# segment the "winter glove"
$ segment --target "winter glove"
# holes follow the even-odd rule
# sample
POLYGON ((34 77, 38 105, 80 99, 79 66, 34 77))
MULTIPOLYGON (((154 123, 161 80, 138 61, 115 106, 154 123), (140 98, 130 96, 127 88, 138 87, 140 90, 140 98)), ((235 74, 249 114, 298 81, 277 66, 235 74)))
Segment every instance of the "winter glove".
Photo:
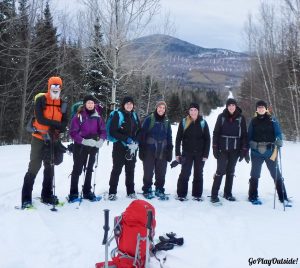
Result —
POLYGON ((100 141, 96 141, 96 143, 95 148, 96 146, 99 150, 103 145, 104 141, 103 139, 98 140, 100 141))
POLYGON ((82 145, 83 145, 91 147, 95 147, 97 142, 93 139, 83 139, 82 141, 82 145))
POLYGON ((132 154, 134 154, 138 148, 138 144, 134 142, 131 143, 127 145, 127 146, 131 153, 132 154))
POLYGON ((244 149, 240 151, 239 160, 240 163, 244 158, 247 163, 251 162, 250 161, 250 158, 249 153, 247 149, 244 149))
POLYGON ((277 147, 282 147, 283 145, 283 143, 281 139, 276 139, 275 144, 277 147))
POLYGON ((217 146, 213 146, 213 154, 216 160, 217 159, 218 159, 220 155, 220 152, 217 148, 217 146))
POLYGON ((166 158, 167 162, 171 162, 172 161, 173 153, 173 145, 168 145, 166 149, 166 158))
POLYGON ((249 153, 248 151, 247 153, 244 158, 245 158, 245 160, 248 164, 250 162, 250 158, 249 153))
POLYGON ((132 144, 133 143, 133 139, 129 137, 128 137, 126 141, 127 144, 132 144))

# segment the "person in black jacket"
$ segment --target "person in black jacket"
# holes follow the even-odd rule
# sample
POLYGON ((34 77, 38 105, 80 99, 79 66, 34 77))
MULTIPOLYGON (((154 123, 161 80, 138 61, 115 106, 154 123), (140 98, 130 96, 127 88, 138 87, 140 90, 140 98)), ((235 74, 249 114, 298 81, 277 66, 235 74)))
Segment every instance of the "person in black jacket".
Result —
POLYGON ((219 202, 218 193, 222 180, 222 176, 226 174, 226 178, 223 197, 231 202, 236 200, 232 193, 232 189, 233 181, 237 160, 242 161, 244 158, 247 163, 250 161, 248 149, 247 134, 246 122, 241 109, 238 107, 235 99, 229 98, 226 103, 226 109, 218 116, 213 133, 213 154, 217 161, 217 169, 215 174, 211 192, 211 202, 214 203, 219 202))
POLYGON ((167 106, 165 101, 158 101, 154 112, 147 116, 144 121, 139 136, 139 157, 143 163, 144 174, 143 181, 143 194, 145 198, 150 199, 155 198, 152 189, 152 179, 155 171, 155 195, 161 199, 166 199, 164 186, 167 167, 167 162, 171 162, 173 149, 172 140, 172 132, 170 122, 166 116, 166 112, 167 106))
POLYGON ((111 136, 118 140, 113 144, 112 159, 113 157, 113 167, 111 173, 109 184, 110 186, 108 199, 112 201, 117 199, 117 188, 119 180, 119 177, 122 171, 123 166, 125 165, 125 182, 127 190, 127 197, 134 199, 137 198, 135 193, 134 186, 134 172, 136 160, 136 150, 138 147, 136 142, 137 138, 137 133, 140 127, 140 123, 136 113, 133 110, 134 106, 134 102, 132 97, 126 96, 123 100, 120 108, 118 112, 115 112, 111 120, 111 123, 109 131, 111 136), (119 112, 123 114, 121 115, 125 118, 119 127, 119 112))
POLYGON ((210 135, 208 126, 205 120, 199 114, 199 105, 196 103, 191 103, 188 111, 189 115, 180 122, 176 138, 176 161, 182 163, 181 172, 178 179, 177 190, 178 200, 182 201, 186 200, 188 189, 188 183, 192 167, 194 164, 194 175, 192 192, 193 200, 202 201, 203 183, 203 170, 205 162, 208 158, 210 147, 210 135), (181 143, 182 145, 182 154, 181 151, 181 143))

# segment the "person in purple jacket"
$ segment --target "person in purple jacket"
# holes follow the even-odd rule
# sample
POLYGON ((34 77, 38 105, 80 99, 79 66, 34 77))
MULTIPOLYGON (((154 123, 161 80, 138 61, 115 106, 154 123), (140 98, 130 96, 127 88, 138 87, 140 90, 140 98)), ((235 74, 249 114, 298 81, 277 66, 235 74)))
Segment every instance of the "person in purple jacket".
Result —
POLYGON ((91 95, 87 95, 83 101, 83 106, 80 107, 79 110, 72 119, 70 129, 70 137, 74 140, 73 159, 74 160, 73 169, 71 175, 71 182, 69 198, 69 202, 73 202, 79 198, 78 187, 78 181, 83 169, 85 169, 85 177, 82 190, 83 198, 92 201, 96 201, 95 193, 91 191, 91 184, 93 168, 98 151, 102 146, 106 138, 106 130, 104 121, 101 116, 99 107, 96 103, 95 98, 91 95))

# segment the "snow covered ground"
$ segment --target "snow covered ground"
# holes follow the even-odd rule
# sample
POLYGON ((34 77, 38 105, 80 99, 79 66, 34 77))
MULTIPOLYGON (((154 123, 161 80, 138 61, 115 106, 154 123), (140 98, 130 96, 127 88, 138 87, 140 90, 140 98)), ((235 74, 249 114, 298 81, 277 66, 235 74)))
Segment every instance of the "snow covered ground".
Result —
MULTIPOLYGON (((300 144, 285 142, 282 152, 282 166, 287 190, 293 201, 293 208, 287 208, 285 213, 281 204, 277 200, 275 210, 273 208, 274 185, 265 165, 263 169, 258 192, 263 202, 263 206, 254 206, 247 202, 247 196, 250 165, 243 162, 237 165, 233 189, 233 193, 237 198, 238 202, 230 202, 222 198, 223 206, 215 207, 210 204, 209 199, 213 176, 217 163, 211 154, 204 168, 204 202, 191 201, 181 202, 174 199, 180 167, 172 169, 168 167, 166 179, 166 191, 171 194, 171 199, 167 201, 151 200, 156 209, 156 217, 157 221, 156 236, 172 231, 185 238, 185 244, 168 252, 165 267, 172 268, 187 267, 200 268, 224 268, 271 267, 266 264, 261 264, 262 260, 294 258, 295 264, 271 264, 272 267, 300 267, 300 236, 299 227, 300 217, 299 194, 300 184, 299 180, 300 168, 298 161, 300 144)), ((120 178, 118 193, 118 201, 103 201, 92 203, 85 200, 77 210, 77 204, 66 204, 55 212, 50 211, 48 207, 35 200, 37 210, 23 211, 17 210, 13 207, 20 204, 21 190, 24 175, 27 170, 30 149, 29 145, 0 146, 0 231, 0 268, 93 268, 96 262, 104 261, 104 248, 101 244, 103 237, 103 209, 110 209, 110 226, 113 227, 113 217, 124 211, 131 201, 127 198, 124 183, 124 172, 120 178)), ((104 145, 100 152, 96 183, 96 193, 101 194, 108 190, 108 183, 112 165, 111 156, 112 145, 104 145)), ((56 194, 63 201, 69 192, 72 156, 65 154, 64 162, 55 169, 56 185, 56 194)), ((136 191, 141 191, 143 172, 141 163, 138 159, 135 174, 136 191)), ((40 196, 42 180, 42 169, 38 174, 33 191, 33 199, 40 196)), ((218 108, 207 119, 211 133, 217 116, 224 108, 218 108)), ((151 267, 159 267, 159 263, 152 259, 151 267)), ((173 138, 175 139, 177 127, 173 127, 173 138)), ((221 187, 220 196, 223 190, 224 181, 221 187)))

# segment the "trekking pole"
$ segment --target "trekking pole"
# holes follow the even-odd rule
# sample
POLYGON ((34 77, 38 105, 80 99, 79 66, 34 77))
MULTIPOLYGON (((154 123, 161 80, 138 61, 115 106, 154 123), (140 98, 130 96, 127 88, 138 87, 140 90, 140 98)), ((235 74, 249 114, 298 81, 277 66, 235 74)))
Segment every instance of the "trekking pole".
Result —
POLYGON ((284 198, 285 194, 286 190, 285 192, 285 187, 283 179, 282 170, 282 165, 281 154, 281 150, 282 149, 278 148, 279 156, 279 166, 277 161, 278 168, 280 172, 281 176, 282 196, 283 200, 282 204, 283 202, 283 209, 285 212, 285 200, 284 198))
POLYGON ((146 255, 145 268, 149 268, 150 266, 150 238, 152 230, 152 221, 153 217, 152 210, 147 210, 147 224, 146 226, 147 230, 146 247, 146 255))
POLYGON ((276 163, 275 174, 275 178, 274 182, 275 180, 274 187, 274 198, 273 205, 273 209, 275 209, 276 205, 276 191, 277 187, 276 189, 277 182, 278 178, 277 180, 278 172, 278 163, 277 159, 275 159, 276 163))
POLYGON ((108 232, 110 228, 109 225, 109 209, 104 209, 104 227, 103 225, 104 233, 104 237, 102 243, 102 245, 105 245, 105 268, 108 268, 108 250, 109 242, 107 240, 108 236, 108 232))
POLYGON ((89 162, 89 158, 90 156, 89 152, 88 152, 86 160, 84 167, 83 177, 84 175, 84 177, 82 181, 83 181, 82 188, 81 190, 79 203, 77 209, 78 209, 82 202, 83 196, 83 191, 85 180, 87 167, 89 162))
POLYGON ((50 210, 54 212, 58 211, 57 210, 56 208, 55 187, 55 180, 54 163, 54 144, 53 135, 51 135, 50 140, 50 146, 51 162, 51 168, 52 184, 53 193, 52 200, 52 205, 53 205, 51 209, 50 210))
POLYGON ((99 148, 96 155, 96 161, 94 174, 93 187, 93 194, 95 194, 96 179, 96 176, 98 164, 99 148))

